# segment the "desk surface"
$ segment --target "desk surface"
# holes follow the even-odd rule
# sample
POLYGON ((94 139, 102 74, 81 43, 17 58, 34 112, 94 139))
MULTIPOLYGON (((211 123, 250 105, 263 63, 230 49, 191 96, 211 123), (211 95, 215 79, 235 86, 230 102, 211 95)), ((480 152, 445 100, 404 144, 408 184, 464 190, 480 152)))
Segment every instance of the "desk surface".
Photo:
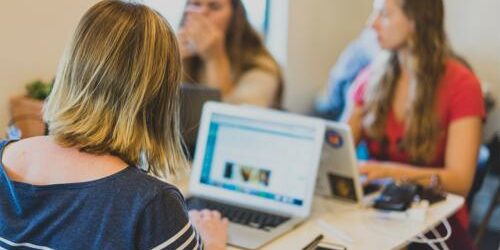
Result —
POLYGON ((313 205, 313 209, 311 218, 299 227, 268 244, 262 249, 298 249, 306 245, 316 236, 321 233, 325 236, 324 241, 336 243, 346 246, 348 250, 355 249, 398 249, 406 246, 411 239, 423 232, 426 232, 439 224, 441 220, 448 217, 453 214, 463 205, 464 201, 462 197, 454 195, 448 195, 447 200, 430 206, 425 221, 419 221, 408 219, 384 219, 377 215, 377 212, 371 208, 362 208, 356 205, 334 200, 320 198, 316 197, 313 205), (348 242, 334 235, 318 223, 318 220, 322 220, 337 230, 350 237, 354 241, 348 242))
MULTIPOLYGON (((323 234, 326 237, 322 241, 336 243, 346 246, 348 250, 363 249, 399 249, 407 245, 410 240, 421 233, 425 233, 437 225, 444 219, 455 213, 464 204, 464 198, 453 194, 449 194, 446 200, 435 204, 429 207, 424 221, 408 219, 385 219, 380 217, 374 209, 370 208, 363 208, 358 205, 336 200, 315 197, 312 209, 311 217, 305 222, 295 229, 285 234, 264 246, 262 249, 268 250, 275 249, 300 249, 311 241, 319 234, 323 234), (324 226, 325 223, 352 239, 352 242, 345 241, 324 226)), ((182 192, 187 191, 187 181, 177 182, 182 192)), ((232 246, 227 249, 237 249, 232 246)))

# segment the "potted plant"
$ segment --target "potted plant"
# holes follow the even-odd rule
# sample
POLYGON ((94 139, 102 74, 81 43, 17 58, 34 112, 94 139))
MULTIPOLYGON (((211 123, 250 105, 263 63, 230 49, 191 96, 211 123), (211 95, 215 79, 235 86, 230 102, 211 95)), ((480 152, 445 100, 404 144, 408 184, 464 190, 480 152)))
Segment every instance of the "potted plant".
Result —
POLYGON ((26 87, 27 94, 22 96, 17 96, 10 99, 10 111, 11 115, 10 128, 9 132, 16 131, 20 132, 17 135, 12 137, 24 138, 42 135, 45 135, 46 127, 43 121, 42 114, 43 102, 50 92, 52 86, 52 82, 45 82, 40 80, 36 80, 27 84, 26 87), (12 130, 13 126, 18 130, 12 130))

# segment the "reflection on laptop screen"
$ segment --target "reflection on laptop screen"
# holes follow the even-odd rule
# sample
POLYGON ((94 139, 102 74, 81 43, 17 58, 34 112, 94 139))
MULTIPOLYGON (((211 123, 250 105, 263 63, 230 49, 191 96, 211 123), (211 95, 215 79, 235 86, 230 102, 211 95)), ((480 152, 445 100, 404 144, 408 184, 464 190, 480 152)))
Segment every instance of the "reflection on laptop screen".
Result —
POLYGON ((297 206, 302 206, 306 195, 308 177, 311 173, 310 166, 314 148, 314 138, 315 130, 309 127, 267 122, 219 114, 213 114, 210 121, 208 137, 202 167, 200 183, 213 186, 236 192, 243 193, 297 206))

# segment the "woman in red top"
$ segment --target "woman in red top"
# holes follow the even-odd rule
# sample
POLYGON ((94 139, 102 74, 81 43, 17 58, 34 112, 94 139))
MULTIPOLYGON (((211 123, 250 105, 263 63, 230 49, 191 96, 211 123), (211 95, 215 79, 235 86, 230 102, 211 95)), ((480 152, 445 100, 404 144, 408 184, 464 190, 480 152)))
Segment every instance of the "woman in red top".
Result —
MULTIPOLYGON (((347 113, 347 118, 357 142, 363 139, 367 142, 372 161, 361 164, 360 171, 367 176, 367 181, 388 177, 397 180, 408 180, 427 185, 433 180, 437 180, 445 191, 466 197, 472 184, 476 166, 477 155, 480 145, 482 123, 485 113, 480 85, 477 79, 469 69, 453 57, 444 30, 444 8, 442 0, 384 0, 380 5, 373 20, 373 28, 376 30, 380 46, 389 53, 380 57, 358 77, 354 93, 354 101, 347 113)), ((461 249, 473 248, 465 230, 468 224, 467 213, 464 207, 450 221, 453 228, 452 240, 446 243, 451 247, 456 244, 461 249)))

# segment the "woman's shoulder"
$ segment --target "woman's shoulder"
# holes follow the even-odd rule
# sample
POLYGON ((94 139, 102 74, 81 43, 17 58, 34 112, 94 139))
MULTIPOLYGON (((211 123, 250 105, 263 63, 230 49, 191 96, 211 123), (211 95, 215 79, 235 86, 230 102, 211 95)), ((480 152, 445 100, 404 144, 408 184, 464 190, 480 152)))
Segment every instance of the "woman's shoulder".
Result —
POLYGON ((448 59, 446 63, 446 68, 440 88, 439 95, 440 102, 443 103, 444 107, 448 107, 449 120, 451 121, 468 116, 478 116, 484 119, 485 115, 485 111, 482 91, 480 82, 472 70, 468 66, 456 59, 448 59))
POLYGON ((128 166, 129 170, 127 174, 112 184, 113 185, 122 187, 129 195, 131 199, 140 199, 146 203, 150 202, 156 199, 162 199, 165 201, 182 202, 184 199, 179 189, 174 185, 149 174, 137 167, 133 166, 128 166))
POLYGON ((255 65, 247 70, 250 71, 256 70, 260 71, 265 71, 274 74, 279 74, 280 70, 278 65, 274 58, 273 58, 269 55, 263 54, 259 54, 261 55, 256 55, 253 60, 253 65, 255 65))
POLYGON ((40 136, 41 137, 34 137, 18 140, 0 140, 0 151, 1 163, 5 169, 7 165, 12 168, 17 168, 22 169, 26 168, 30 160, 33 151, 38 151, 42 148, 47 144, 44 137, 40 136), (8 151, 8 153, 5 152, 8 151))
POLYGON ((445 63, 445 73, 443 77, 445 83, 456 85, 457 84, 475 84, 473 85, 479 84, 479 80, 473 71, 470 67, 459 60, 454 58, 448 58, 445 63))
POLYGON ((126 171, 122 171, 126 163, 111 156, 104 160, 100 160, 88 154, 82 156, 78 153, 75 154, 73 149, 64 148, 54 143, 50 137, 45 136, 22 139, 18 141, 12 141, 4 140, 0 141, 0 150, 4 167, 16 172, 23 172, 35 174, 41 177, 25 180, 28 184, 32 182, 41 185, 48 185, 56 183, 61 183, 70 185, 74 183, 88 183, 98 189, 101 185, 92 185, 98 183, 104 185, 117 185, 122 187, 126 187, 130 194, 137 193, 142 193, 144 199, 151 198, 165 192, 174 193, 179 193, 179 190, 174 186, 147 174, 136 166, 128 166, 126 171), (62 174, 65 178, 51 178, 52 174, 57 172, 60 176, 62 174), (96 168, 91 175, 89 173, 88 165, 96 168), (8 150, 4 150, 8 146, 8 150))
POLYGON ((135 179, 137 180, 135 184, 138 192, 148 192, 152 193, 152 196, 164 196, 162 195, 171 196, 176 196, 181 195, 180 191, 177 187, 172 184, 150 175, 138 169, 135 172, 135 179))
POLYGON ((462 62, 458 60, 453 58, 448 58, 445 64, 445 72, 442 79, 441 84, 441 91, 442 95, 450 96, 461 95, 470 95, 474 93, 478 95, 482 93, 481 84, 479 80, 471 68, 462 62))

